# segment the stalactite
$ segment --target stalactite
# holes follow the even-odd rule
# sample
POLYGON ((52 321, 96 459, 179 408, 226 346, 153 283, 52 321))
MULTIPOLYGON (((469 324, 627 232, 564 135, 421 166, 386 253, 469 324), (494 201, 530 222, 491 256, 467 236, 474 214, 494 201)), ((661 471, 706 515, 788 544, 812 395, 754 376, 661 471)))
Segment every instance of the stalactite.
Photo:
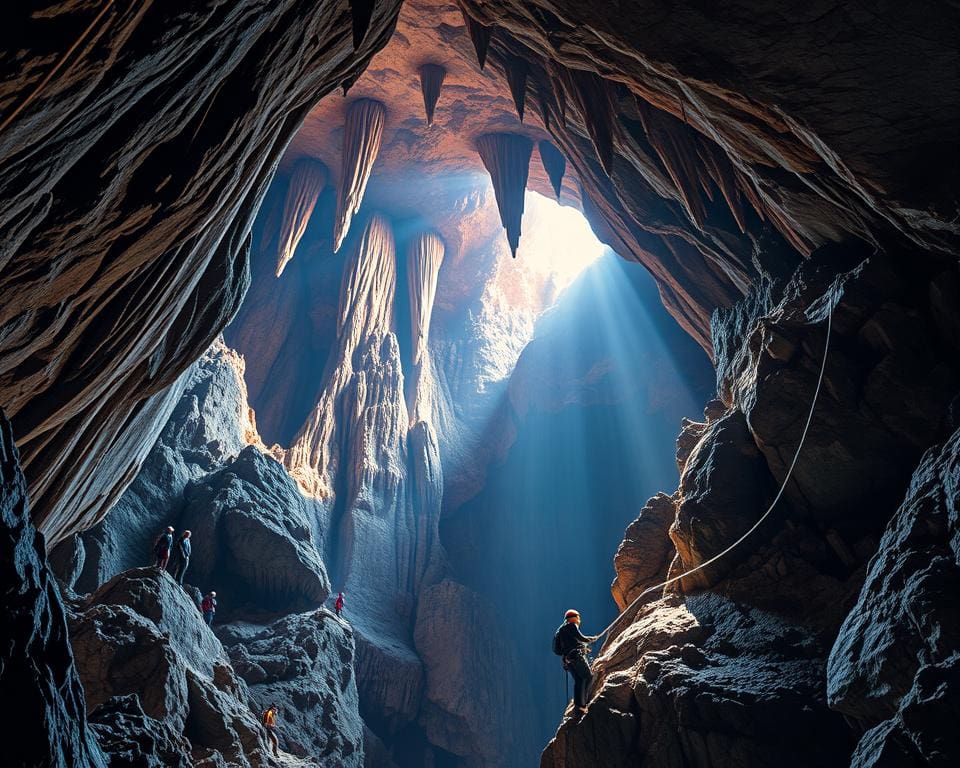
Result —
POLYGON ((684 205, 695 224, 702 229, 706 225, 707 211, 700 190, 703 182, 709 183, 709 178, 703 180, 704 170, 698 151, 696 135, 690 127, 678 119, 638 98, 636 102, 643 127, 649 141, 674 184, 684 205))
POLYGON ((359 210, 367 183, 380 146, 385 119, 385 107, 381 102, 361 98, 348 107, 344 129, 341 173, 338 186, 337 215, 334 234, 334 251, 338 252, 349 229, 353 215, 359 210))
POLYGON ((428 126, 432 125, 435 109, 446 74, 446 69, 440 65, 428 63, 421 66, 419 72, 426 116, 428 126))
POLYGON ((509 57, 505 64, 505 72, 520 122, 523 122, 526 93, 526 84, 529 71, 529 67, 526 61, 519 57, 509 57))
POLYGON ((549 178, 555 192, 557 200, 559 201, 561 194, 562 183, 566 168, 566 158, 550 141, 542 140, 537 143, 542 164, 549 178))
POLYGON ((312 158, 303 158, 295 164, 290 180, 284 206, 278 249, 276 272, 277 278, 281 275, 287 263, 292 259, 298 244, 305 231, 319 195, 327 182, 327 170, 324 164, 312 158))
POLYGON ((608 176, 612 173, 616 116, 608 82, 594 73, 579 70, 565 69, 565 75, 582 117, 603 169, 608 176))
POLYGON ((360 47, 365 37, 370 25, 376 0, 349 0, 352 19, 352 24, 353 46, 355 50, 360 47))
POLYGON ((738 187, 734 169, 729 159, 717 145, 701 136, 698 143, 698 154, 707 170, 709 176, 713 179, 724 198, 741 233, 745 233, 747 228, 746 211, 743 202, 743 196, 738 187))
POLYGON ((521 223, 524 207, 524 198, 529 169, 529 162, 533 146, 532 141, 520 135, 499 133, 480 136, 477 140, 476 145, 481 158, 491 177, 492 182, 501 218, 513 256, 515 257, 521 232, 521 223))
POLYGON ((480 70, 483 70, 485 63, 492 33, 492 29, 481 24, 470 16, 462 2, 459 2, 460 7, 467 31, 475 49, 480 70))
POLYGON ((361 340, 374 333, 384 333, 392 329, 396 271, 394 238, 390 221, 381 215, 373 213, 367 223, 359 243, 353 251, 345 267, 341 288, 338 321, 338 336, 351 352, 361 340), (343 339, 345 331, 349 333, 352 341, 343 339))
POLYGON ((411 340, 415 365, 420 365, 426 354, 431 316, 436 292, 439 270, 445 254, 445 246, 438 234, 426 232, 417 236, 410 244, 407 257, 407 273, 408 289, 411 317, 411 340))

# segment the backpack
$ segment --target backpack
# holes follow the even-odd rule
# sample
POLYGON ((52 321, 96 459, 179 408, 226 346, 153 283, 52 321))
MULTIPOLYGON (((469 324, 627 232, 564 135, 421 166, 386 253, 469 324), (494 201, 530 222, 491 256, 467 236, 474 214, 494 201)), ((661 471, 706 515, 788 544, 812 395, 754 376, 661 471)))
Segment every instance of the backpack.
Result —
POLYGON ((201 604, 201 610, 204 612, 209 612, 214 610, 214 605, 212 597, 205 597, 201 604))
POLYGON ((554 655, 565 656, 566 651, 563 646, 560 633, 563 627, 562 625, 561 627, 557 629, 553 638, 553 643, 552 647, 554 655))

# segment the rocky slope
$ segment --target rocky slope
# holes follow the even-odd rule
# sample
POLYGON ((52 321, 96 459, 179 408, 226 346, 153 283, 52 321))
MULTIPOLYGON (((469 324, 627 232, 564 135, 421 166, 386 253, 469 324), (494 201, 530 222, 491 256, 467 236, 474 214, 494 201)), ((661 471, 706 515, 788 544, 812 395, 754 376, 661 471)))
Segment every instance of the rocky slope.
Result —
POLYGON ((956 555, 950 548, 955 436, 942 448, 932 448, 915 473, 905 504, 894 516, 893 497, 915 468, 923 444, 948 436, 959 371, 944 353, 956 343, 952 322, 943 323, 940 311, 908 309, 908 297, 927 293, 947 277, 906 274, 878 253, 835 276, 836 251, 818 253, 786 282, 773 280, 713 323, 721 402, 710 405, 705 424, 689 423, 677 445, 682 478, 675 495, 653 498, 619 548, 614 594, 629 611, 619 620, 596 661, 599 675, 589 712, 580 722, 568 718, 544 753, 541 765, 628 765, 640 759, 662 765, 920 765, 953 760, 957 748, 941 725, 951 709, 946 694, 957 630, 947 592, 956 576, 956 555), (644 588, 706 561, 747 529, 764 510, 784 477, 804 421, 782 419, 784 398, 809 404, 816 383, 828 312, 833 314, 833 331, 822 391, 804 448, 778 509, 753 537, 719 563, 633 604, 644 588), (889 335, 908 323, 916 332, 894 344, 889 335), (898 409, 874 399, 896 393, 898 409), (875 422, 867 413, 898 414, 875 422), (930 712, 923 723, 908 713, 930 712))

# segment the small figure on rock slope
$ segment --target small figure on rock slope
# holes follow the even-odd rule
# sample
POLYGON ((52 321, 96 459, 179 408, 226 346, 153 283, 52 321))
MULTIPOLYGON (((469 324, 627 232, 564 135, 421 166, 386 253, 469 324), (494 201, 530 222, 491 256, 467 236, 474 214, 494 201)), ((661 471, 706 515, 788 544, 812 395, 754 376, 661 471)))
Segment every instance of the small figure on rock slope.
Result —
POLYGON ((189 564, 191 553, 191 544, 190 540, 191 534, 190 530, 185 530, 178 541, 177 546, 177 555, 174 576, 175 580, 182 586, 184 577, 189 564))
POLYGON ((215 591, 210 591, 205 595, 201 604, 201 610, 203 614, 204 621, 210 626, 211 626, 216 613, 217 604, 215 591))
POLYGON ((279 756, 279 744, 277 732, 277 719, 278 709, 276 705, 272 705, 262 714, 262 721, 267 733, 269 739, 272 745, 274 756, 279 756))
POLYGON ((584 636, 579 629, 581 618, 578 611, 571 609, 566 612, 564 622, 555 633, 553 643, 553 652, 562 657, 563 668, 570 673, 574 680, 574 702, 580 715, 586 712, 587 697, 592 677, 588 656, 591 644, 597 640, 600 636, 584 636))
POLYGON ((154 544, 155 566, 161 570, 165 570, 167 566, 173 544, 174 527, 168 526, 166 530, 159 535, 154 544))
POLYGON ((341 618, 342 611, 345 603, 343 591, 339 592, 335 602, 335 611, 337 616, 341 618))

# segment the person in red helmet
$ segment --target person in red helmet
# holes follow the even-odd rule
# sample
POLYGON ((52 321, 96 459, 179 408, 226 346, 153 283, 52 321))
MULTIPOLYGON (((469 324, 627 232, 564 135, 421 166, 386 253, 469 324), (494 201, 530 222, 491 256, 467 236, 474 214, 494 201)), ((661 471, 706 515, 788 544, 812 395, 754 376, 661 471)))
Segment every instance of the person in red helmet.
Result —
POLYGON ((556 654, 562 657, 564 669, 570 673, 574 680, 574 703, 579 713, 583 715, 587 710, 587 696, 592 677, 588 656, 591 644, 597 640, 600 636, 585 636, 580 630, 581 617, 578 611, 571 609, 565 613, 564 622, 556 632, 554 638, 553 649, 556 654))

